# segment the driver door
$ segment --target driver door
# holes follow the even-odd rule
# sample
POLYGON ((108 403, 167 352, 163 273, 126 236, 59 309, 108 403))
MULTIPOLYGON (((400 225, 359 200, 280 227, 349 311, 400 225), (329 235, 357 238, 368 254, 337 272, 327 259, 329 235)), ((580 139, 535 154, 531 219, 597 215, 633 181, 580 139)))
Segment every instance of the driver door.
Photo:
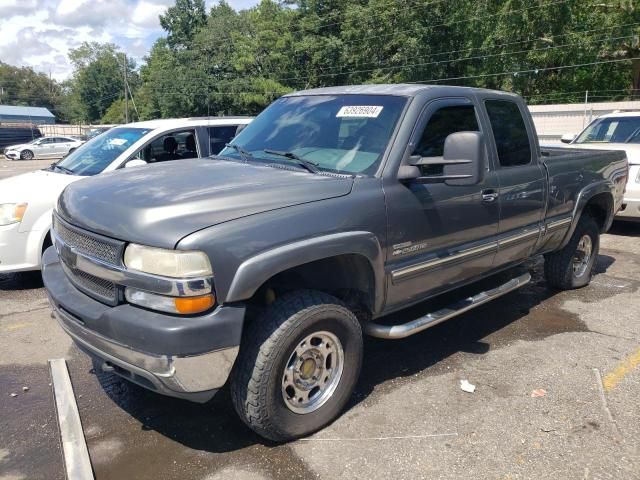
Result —
POLYGON ((43 159, 47 159, 51 158, 55 156, 55 138, 42 138, 39 143, 40 144, 34 145, 33 149, 35 158, 43 159))
MULTIPOLYGON (((388 274, 387 305, 391 307, 418 300, 422 297, 450 289, 491 269, 496 249, 496 238, 498 231, 499 207, 494 196, 498 188, 498 182, 493 169, 488 168, 479 184, 471 185, 449 185, 445 183, 421 183, 414 181, 402 182, 397 180, 385 188, 388 216, 387 270, 388 274)), ((446 138, 451 134, 462 131, 482 131, 480 117, 472 99, 460 97, 433 101, 425 108, 410 144, 412 154, 424 157, 442 157, 446 138)), ((438 175, 431 164, 421 172, 424 176, 438 175)), ((486 155, 486 138, 485 134, 485 159, 486 155)))

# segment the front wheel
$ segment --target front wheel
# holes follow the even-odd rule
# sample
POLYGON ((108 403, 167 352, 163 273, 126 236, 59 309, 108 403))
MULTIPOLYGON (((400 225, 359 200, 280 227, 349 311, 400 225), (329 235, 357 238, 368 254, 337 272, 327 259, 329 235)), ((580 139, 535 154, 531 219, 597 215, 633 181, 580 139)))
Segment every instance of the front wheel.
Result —
POLYGON ((561 250, 545 256, 545 274, 548 284, 558 289, 565 290, 580 288, 590 283, 592 272, 599 250, 599 228, 593 218, 587 214, 581 216, 569 243, 561 250))
POLYGON ((34 158, 34 155, 32 151, 28 150, 25 150, 21 152, 20 157, 21 160, 30 160, 34 158))
POLYGON ((271 305, 264 316, 255 319, 247 328, 231 380, 231 392, 235 408, 242 420, 261 436, 276 441, 286 441, 313 433, 328 424, 338 416, 350 398, 358 378, 362 360, 362 334, 359 322, 353 313, 336 298, 318 291, 298 291, 283 296, 271 305))

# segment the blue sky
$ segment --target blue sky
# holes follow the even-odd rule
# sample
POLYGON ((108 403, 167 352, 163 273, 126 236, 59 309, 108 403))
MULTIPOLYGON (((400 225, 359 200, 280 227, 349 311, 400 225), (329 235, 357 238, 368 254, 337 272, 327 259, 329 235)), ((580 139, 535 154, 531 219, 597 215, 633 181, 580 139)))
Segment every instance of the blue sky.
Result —
MULTIPOLYGON (((67 57, 68 49, 77 47, 84 41, 113 42, 139 61, 149 50, 152 44, 163 32, 159 24, 158 15, 174 4, 174 0, 0 0, 0 61, 18 66, 29 66, 38 71, 49 73, 57 80, 68 79, 72 71, 67 57)), ((237 10, 248 8, 256 4, 259 0, 227 0, 230 5, 237 10)), ((206 0, 208 9, 218 0, 206 0)))

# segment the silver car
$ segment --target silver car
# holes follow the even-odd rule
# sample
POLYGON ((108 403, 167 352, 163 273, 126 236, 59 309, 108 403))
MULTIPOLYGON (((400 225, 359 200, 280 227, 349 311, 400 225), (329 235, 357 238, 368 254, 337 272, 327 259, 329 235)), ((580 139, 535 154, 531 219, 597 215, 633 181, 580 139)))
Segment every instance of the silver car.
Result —
POLYGON ((7 159, 16 160, 46 159, 61 158, 77 148, 85 142, 71 137, 53 136, 51 137, 42 137, 25 144, 15 145, 4 148, 4 154, 7 159))

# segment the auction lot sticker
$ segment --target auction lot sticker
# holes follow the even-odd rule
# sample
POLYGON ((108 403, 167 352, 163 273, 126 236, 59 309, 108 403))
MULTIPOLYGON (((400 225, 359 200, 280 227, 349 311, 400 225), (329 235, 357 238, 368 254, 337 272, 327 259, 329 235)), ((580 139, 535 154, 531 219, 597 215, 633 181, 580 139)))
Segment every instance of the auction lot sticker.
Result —
POLYGON ((343 106, 336 115, 336 117, 345 117, 368 118, 377 118, 383 109, 383 106, 343 106))

